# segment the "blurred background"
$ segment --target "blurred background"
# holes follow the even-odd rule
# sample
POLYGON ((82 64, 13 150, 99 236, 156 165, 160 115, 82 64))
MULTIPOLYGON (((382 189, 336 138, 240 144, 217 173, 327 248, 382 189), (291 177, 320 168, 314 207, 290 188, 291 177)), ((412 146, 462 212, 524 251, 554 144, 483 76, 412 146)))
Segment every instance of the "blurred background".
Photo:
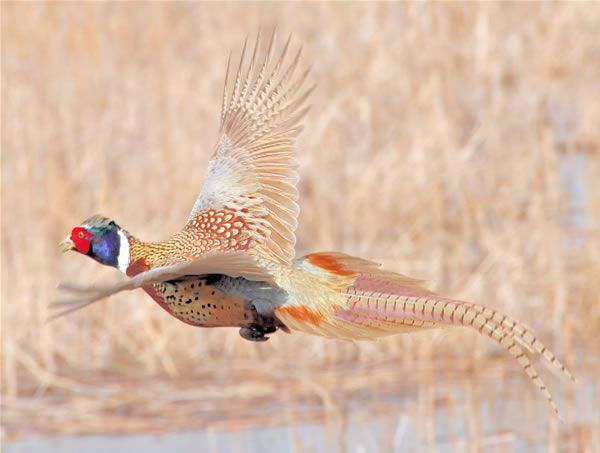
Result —
POLYGON ((600 196, 600 7, 590 2, 501 4, 215 3, 2 2, 2 361, 2 438, 8 451, 255 451, 276 448, 280 451, 599 451, 600 196), (183 225, 199 191, 217 134, 221 91, 229 50, 239 50, 245 37, 277 24, 282 41, 292 31, 294 46, 304 45, 304 62, 312 64, 317 87, 299 144, 301 206, 297 254, 335 249, 377 260, 389 268, 427 281, 432 290, 488 305, 527 322, 578 377, 575 385, 540 368, 563 414, 561 424, 515 362, 492 341, 464 328, 397 336, 372 343, 354 343, 279 333, 262 345, 243 341, 235 329, 198 330, 172 318, 142 292, 124 294, 47 325, 47 304, 55 298, 58 281, 112 281, 116 272, 75 254, 61 255, 56 245, 79 221, 101 212, 145 240, 163 240, 183 225))

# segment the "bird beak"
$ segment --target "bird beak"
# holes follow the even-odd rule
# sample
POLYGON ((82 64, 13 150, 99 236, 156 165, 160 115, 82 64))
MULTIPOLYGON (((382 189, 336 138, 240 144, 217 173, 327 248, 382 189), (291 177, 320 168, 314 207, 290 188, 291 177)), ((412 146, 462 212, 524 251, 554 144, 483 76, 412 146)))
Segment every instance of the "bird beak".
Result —
POLYGON ((75 249, 75 245, 72 240, 68 237, 61 241, 59 245, 59 249, 63 252, 66 252, 75 249))

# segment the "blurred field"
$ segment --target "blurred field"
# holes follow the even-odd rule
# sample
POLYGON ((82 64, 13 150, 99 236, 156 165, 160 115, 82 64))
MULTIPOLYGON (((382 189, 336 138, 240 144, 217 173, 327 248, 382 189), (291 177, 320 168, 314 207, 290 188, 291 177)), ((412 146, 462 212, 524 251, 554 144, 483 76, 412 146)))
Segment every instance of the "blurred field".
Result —
MULTIPOLYGON (((600 316, 600 8, 594 3, 387 4, 85 3, 2 3, 2 425, 5 438, 33 433, 89 433, 223 429, 315 422, 344 431, 354 419, 388 416, 376 435, 382 451, 393 449, 394 417, 404 417, 423 447, 432 448, 440 441, 440 427, 461 446, 472 449, 559 446, 568 451, 592 451, 600 445, 598 336, 600 316), (114 272, 78 255, 61 256, 56 244, 78 223, 93 213, 104 213, 147 241, 164 239, 183 225, 199 190, 217 132, 221 90, 228 51, 239 48, 246 35, 276 23, 283 35, 293 31, 318 84, 300 141, 301 208, 297 253, 334 249, 379 260, 389 268, 428 280, 435 291, 493 306, 530 324, 579 377, 579 389, 546 374, 566 420, 560 425, 510 357, 489 340, 459 329, 394 337, 375 343, 354 344, 279 333, 264 345, 241 341, 236 330, 197 330, 170 317, 143 293, 122 295, 73 316, 46 325, 47 309, 59 280, 110 280, 114 272)), ((355 451, 341 436, 334 444, 355 451)))

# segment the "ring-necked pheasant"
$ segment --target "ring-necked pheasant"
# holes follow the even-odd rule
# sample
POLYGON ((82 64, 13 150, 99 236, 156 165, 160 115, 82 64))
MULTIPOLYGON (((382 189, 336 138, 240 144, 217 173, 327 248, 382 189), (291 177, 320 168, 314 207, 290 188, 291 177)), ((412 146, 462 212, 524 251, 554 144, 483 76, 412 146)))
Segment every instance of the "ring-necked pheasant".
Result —
POLYGON ((298 72, 301 50, 286 64, 289 38, 280 56, 274 60, 273 36, 266 51, 262 50, 259 34, 251 56, 247 59, 245 43, 237 71, 229 84, 230 63, 226 73, 219 138, 202 190, 183 229, 165 242, 151 243, 141 241, 109 219, 99 216, 91 217, 75 228, 61 244, 62 250, 75 250, 103 264, 115 267, 131 278, 103 287, 83 287, 65 284, 60 287, 74 296, 53 305, 67 308, 55 317, 74 311, 120 291, 142 288, 169 313, 187 323, 202 327, 237 326, 244 338, 261 342, 278 329, 300 331, 334 338, 355 339, 372 339, 393 334, 454 325, 471 327, 495 340, 514 357, 557 412, 553 399, 525 353, 536 353, 571 378, 571 374, 525 325, 488 307, 443 297, 421 287, 419 281, 380 268, 377 263, 339 253, 314 253, 294 260, 298 205, 295 139, 301 129, 300 122, 307 110, 305 102, 312 89, 304 86, 309 71, 298 72))

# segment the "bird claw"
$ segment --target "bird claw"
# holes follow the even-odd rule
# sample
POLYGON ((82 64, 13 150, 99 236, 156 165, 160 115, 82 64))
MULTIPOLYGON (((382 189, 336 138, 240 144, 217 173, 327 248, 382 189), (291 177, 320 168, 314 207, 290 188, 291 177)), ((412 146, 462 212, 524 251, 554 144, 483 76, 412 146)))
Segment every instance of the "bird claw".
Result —
POLYGON ((247 301, 245 308, 249 311, 253 321, 251 324, 241 327, 239 331, 241 337, 247 340, 257 342, 262 342, 266 341, 271 337, 265 336, 275 332, 284 327, 275 317, 273 307, 273 302, 258 298, 247 301))
POLYGON ((266 341, 271 337, 267 337, 265 334, 273 333, 277 331, 277 327, 273 326, 264 327, 257 325, 253 325, 249 326, 240 328, 239 333, 241 337, 247 340, 255 342, 262 342, 266 341))

